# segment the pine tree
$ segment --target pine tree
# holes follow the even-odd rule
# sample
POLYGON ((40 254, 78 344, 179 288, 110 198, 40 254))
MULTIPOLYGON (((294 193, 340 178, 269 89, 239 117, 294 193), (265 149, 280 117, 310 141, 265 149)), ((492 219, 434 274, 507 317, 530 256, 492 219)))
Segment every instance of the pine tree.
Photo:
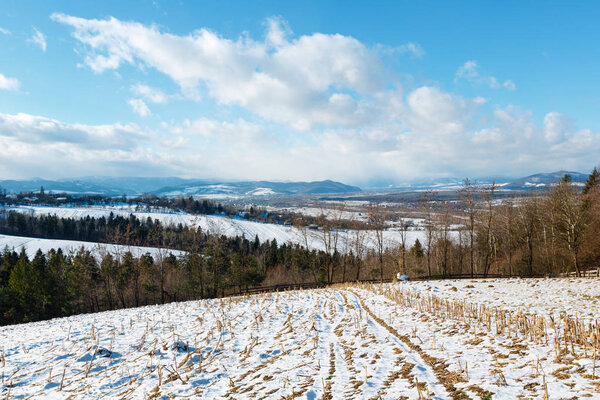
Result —
POLYGON ((594 167, 593 171, 592 171, 587 180, 584 187, 583 192, 584 195, 588 194, 592 189, 600 187, 600 172, 597 167, 594 167))

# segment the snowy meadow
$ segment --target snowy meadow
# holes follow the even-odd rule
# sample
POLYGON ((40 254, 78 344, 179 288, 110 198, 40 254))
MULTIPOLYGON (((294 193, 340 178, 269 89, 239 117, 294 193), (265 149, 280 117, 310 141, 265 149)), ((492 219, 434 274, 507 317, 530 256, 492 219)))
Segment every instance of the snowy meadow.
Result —
POLYGON ((49 398, 184 398, 431 399, 597 398, 600 394, 597 314, 600 295, 600 280, 581 279, 535 279, 438 281, 367 285, 342 285, 329 288, 167 304, 77 316, 0 328, 1 368, 1 395, 8 398, 44 397, 49 398), (578 294, 567 300, 568 293, 578 294))

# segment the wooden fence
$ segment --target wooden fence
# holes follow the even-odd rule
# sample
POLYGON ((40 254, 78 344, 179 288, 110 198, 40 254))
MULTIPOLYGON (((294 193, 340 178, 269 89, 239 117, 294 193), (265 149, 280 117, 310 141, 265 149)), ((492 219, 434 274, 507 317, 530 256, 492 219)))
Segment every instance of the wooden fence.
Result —
MULTIPOLYGON (((320 288, 328 286, 330 284, 325 284, 310 282, 304 283, 281 284, 266 286, 243 288, 235 292, 227 295, 245 295, 269 292, 278 292, 282 291, 320 288)), ((498 274, 459 274, 455 275, 440 275, 412 277, 407 280, 412 281, 445 280, 482 279, 513 278, 520 278, 520 276, 510 276, 498 274)), ((538 274, 526 277, 530 278, 561 277, 576 277, 575 272, 556 275, 548 275, 538 274)), ((381 283, 381 279, 366 280, 339 282, 333 282, 331 285, 346 283, 381 283)), ((595 270, 582 271, 582 277, 600 277, 600 268, 595 270)), ((383 283, 388 283, 393 281, 393 279, 383 279, 383 283)))

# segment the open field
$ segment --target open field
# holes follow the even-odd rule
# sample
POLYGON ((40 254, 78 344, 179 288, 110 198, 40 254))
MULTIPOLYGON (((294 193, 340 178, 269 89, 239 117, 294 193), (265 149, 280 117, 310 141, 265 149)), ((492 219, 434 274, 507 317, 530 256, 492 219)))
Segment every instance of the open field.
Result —
POLYGON ((144 254, 149 254, 155 257, 160 251, 166 255, 171 253, 178 257, 184 255, 185 251, 138 246, 130 246, 79 241, 67 240, 45 239, 6 235, 0 234, 0 252, 6 248, 20 253, 21 249, 24 249, 29 258, 33 258, 39 249, 45 254, 52 249, 61 249, 65 254, 74 253, 83 248, 89 251, 96 257, 101 257, 105 254, 121 255, 128 251, 135 257, 139 257, 144 254))
POLYGON ((599 279, 524 279, 514 280, 441 281, 341 287, 179 303, 100 313, 0 328, 2 396, 62 398, 161 398, 165 396, 214 398, 399 399, 472 399, 597 398, 600 394, 598 338, 599 279))

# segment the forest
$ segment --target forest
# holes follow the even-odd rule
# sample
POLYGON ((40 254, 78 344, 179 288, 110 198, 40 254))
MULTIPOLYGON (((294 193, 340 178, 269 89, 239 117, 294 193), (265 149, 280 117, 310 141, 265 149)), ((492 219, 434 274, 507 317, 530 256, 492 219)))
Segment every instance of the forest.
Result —
POLYGON ((19 253, 7 248, 0 252, 0 324, 26 322, 83 313, 202 298, 218 297, 237 292, 244 288, 266 285, 308 282, 319 285, 358 280, 391 280, 400 272, 411 278, 439 278, 470 275, 549 276, 598 268, 600 264, 600 175, 595 168, 583 188, 573 185, 568 176, 544 193, 497 200, 494 196, 496 186, 482 187, 465 180, 456 201, 436 199, 434 192, 424 193, 419 204, 424 221, 424 239, 416 241, 413 246, 385 244, 381 234, 386 228, 386 221, 393 217, 400 222, 400 230, 406 233, 411 225, 400 216, 393 216, 381 205, 368 206, 368 226, 378 239, 374 247, 366 247, 364 231, 356 229, 350 252, 340 253, 335 237, 342 228, 333 221, 321 220, 320 231, 327 242, 326 251, 310 250, 302 246, 242 237, 231 238, 215 235, 185 226, 164 226, 155 219, 139 220, 133 215, 78 219, 59 218, 55 216, 33 216, 11 211, 3 213, 0 219, 0 233, 13 235, 145 246, 164 249, 159 256, 144 255, 136 259, 130 252, 95 255, 83 249, 70 255, 55 249, 46 254, 38 252, 31 260, 23 250, 19 253), (184 250, 187 256, 177 258, 168 249, 184 250))

